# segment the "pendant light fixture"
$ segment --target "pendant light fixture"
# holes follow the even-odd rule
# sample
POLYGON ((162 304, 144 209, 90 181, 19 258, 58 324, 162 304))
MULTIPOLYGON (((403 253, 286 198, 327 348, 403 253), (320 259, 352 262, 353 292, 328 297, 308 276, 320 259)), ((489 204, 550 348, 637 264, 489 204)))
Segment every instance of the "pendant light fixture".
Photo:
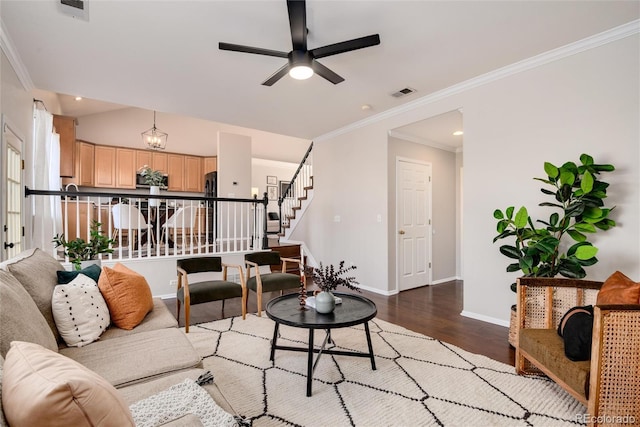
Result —
POLYGON ((141 134, 143 139, 143 144, 147 146, 147 148, 154 150, 163 150, 166 146, 166 142, 168 138, 168 134, 157 129, 156 124, 156 112, 154 109, 154 116, 153 127, 146 131, 141 134))

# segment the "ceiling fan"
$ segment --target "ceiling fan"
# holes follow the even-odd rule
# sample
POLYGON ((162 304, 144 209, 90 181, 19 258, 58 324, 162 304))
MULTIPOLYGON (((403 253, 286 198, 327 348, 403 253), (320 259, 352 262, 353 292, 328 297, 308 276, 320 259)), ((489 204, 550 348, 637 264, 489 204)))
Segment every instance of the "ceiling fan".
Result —
POLYGON ((380 44, 380 38, 378 34, 371 35, 346 41, 308 50, 307 45, 306 7, 305 0, 287 0, 287 4, 293 49, 289 52, 285 52, 255 47, 219 42, 219 49, 224 50, 287 58, 288 62, 261 84, 271 86, 288 73, 294 78, 299 79, 309 78, 315 73, 334 84, 344 81, 342 77, 318 62, 317 59, 372 46, 380 44))

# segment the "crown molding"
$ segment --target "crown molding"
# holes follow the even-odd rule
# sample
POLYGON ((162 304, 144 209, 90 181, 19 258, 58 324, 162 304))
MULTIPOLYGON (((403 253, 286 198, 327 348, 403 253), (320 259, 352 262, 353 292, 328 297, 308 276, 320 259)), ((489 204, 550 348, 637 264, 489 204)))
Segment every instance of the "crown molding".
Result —
POLYGON ((392 137, 410 142, 428 146, 438 149, 450 152, 457 152, 461 151, 460 149, 455 147, 443 144, 427 139, 408 134, 395 130, 388 130, 388 136, 392 137))
POLYGON ((19 80, 26 91, 32 91, 35 87, 27 70, 19 56, 9 35, 6 29, 4 22, 0 18, 0 47, 7 57, 19 80))
POLYGON ((640 20, 635 20, 628 23, 566 45, 497 69, 441 90, 437 91, 418 99, 380 113, 319 136, 312 139, 317 142, 323 141, 384 120, 469 90, 555 61, 640 33, 640 20))

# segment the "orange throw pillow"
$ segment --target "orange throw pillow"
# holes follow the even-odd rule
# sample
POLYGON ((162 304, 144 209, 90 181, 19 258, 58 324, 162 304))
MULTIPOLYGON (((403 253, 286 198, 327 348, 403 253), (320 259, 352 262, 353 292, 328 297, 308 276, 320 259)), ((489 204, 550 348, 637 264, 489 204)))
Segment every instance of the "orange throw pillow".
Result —
POLYGON ((143 276, 121 264, 117 263, 113 269, 105 266, 98 282, 98 286, 108 306, 112 322, 121 329, 130 330, 140 324, 144 318, 153 308, 153 301, 151 291, 147 282, 143 276))
POLYGON ((599 305, 632 304, 640 304, 640 283, 635 282, 619 271, 616 271, 605 281, 598 294, 597 303, 599 305))

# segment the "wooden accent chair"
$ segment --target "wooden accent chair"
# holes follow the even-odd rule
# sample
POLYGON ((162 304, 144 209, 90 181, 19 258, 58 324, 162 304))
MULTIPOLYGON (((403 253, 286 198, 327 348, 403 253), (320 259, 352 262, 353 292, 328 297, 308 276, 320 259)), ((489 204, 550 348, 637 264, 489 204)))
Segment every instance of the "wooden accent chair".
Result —
POLYGON ((179 320, 181 303, 185 305, 185 332, 189 333, 190 311, 190 305, 222 300, 222 313, 224 313, 224 303, 227 298, 242 297, 242 316, 245 320, 246 312, 246 304, 247 292, 241 265, 231 265, 223 263, 220 257, 196 257, 177 260, 177 299, 176 303, 177 311, 176 316, 179 320), (222 272, 222 280, 211 280, 189 283, 188 275, 198 273, 208 273, 210 272, 222 272), (240 283, 232 282, 227 280, 227 271, 229 267, 238 268, 240 283))
POLYGON ((301 260, 289 258, 282 258, 278 252, 273 251, 269 252, 260 252, 245 254, 245 263, 247 270, 247 275, 246 284, 247 288, 255 292, 257 297, 258 316, 261 316, 262 304, 262 292, 282 291, 286 289, 290 289, 299 288, 302 279, 306 290, 306 277, 302 274, 287 273, 287 263, 298 263, 299 271, 303 271, 303 264, 301 260), (282 262, 282 270, 277 272, 265 273, 260 273, 260 266, 271 266, 280 265, 282 262), (251 268, 255 267, 255 276, 251 277, 251 268))
POLYGON ((518 279, 516 367, 517 374, 545 374, 587 407, 589 426, 616 425, 616 420, 631 419, 640 424, 640 305, 613 305, 601 306, 595 305, 598 291, 603 282, 573 279, 525 277, 518 279), (564 355, 564 343, 557 333, 557 327, 564 313, 573 306, 594 305, 594 318, 591 361, 571 361, 564 355))

